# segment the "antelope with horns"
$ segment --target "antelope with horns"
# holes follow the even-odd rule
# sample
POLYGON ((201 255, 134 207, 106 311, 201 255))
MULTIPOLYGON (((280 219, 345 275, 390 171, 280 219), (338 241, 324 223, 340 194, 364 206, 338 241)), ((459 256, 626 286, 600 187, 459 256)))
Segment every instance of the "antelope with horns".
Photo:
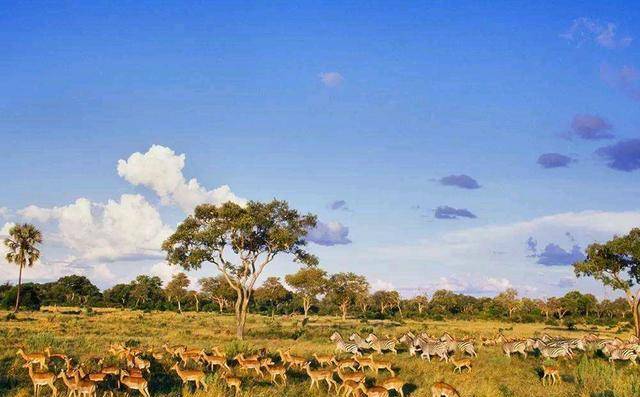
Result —
POLYGON ((54 373, 48 372, 35 372, 33 369, 33 363, 30 361, 23 365, 23 367, 28 369, 30 377, 32 381, 34 389, 34 396, 38 397, 40 390, 41 386, 48 386, 52 391, 53 397, 55 397, 58 395, 58 391, 54 384, 56 377, 54 373))
POLYGON ((175 363, 171 370, 175 370, 178 375, 182 381, 183 385, 187 384, 187 382, 194 382, 197 391, 200 385, 206 392, 207 388, 207 385, 204 380, 205 378, 205 373, 201 370, 195 369, 197 370, 183 370, 179 367, 179 363, 175 363))

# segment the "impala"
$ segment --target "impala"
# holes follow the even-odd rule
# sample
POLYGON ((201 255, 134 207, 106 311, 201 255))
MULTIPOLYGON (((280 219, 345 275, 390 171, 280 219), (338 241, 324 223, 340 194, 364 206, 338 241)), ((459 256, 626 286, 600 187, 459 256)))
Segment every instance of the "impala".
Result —
POLYGON ((309 390, 311 390, 315 384, 318 389, 320 389, 319 382, 323 380, 327 382, 328 388, 330 391, 333 384, 337 391, 338 387, 337 384, 333 378, 333 370, 326 370, 322 369, 316 370, 311 370, 310 362, 307 362, 304 367, 308 375, 311 379, 311 384, 309 390))
POLYGON ((47 355, 44 353, 32 353, 26 354, 22 348, 21 348, 16 351, 16 355, 20 356, 26 361, 24 362, 30 363, 39 364, 40 369, 47 369, 47 355))
POLYGON ((151 396, 148 388, 148 384, 147 380, 141 377, 135 377, 129 376, 128 372, 123 369, 120 373, 120 383, 126 386, 130 390, 138 390, 143 397, 149 397, 151 396))
POLYGON ((243 370, 247 370, 247 371, 252 369, 256 371, 262 378, 264 375, 261 369, 261 366, 259 361, 254 359, 255 360, 245 359, 243 355, 244 354, 239 354, 234 357, 234 358, 239 364, 239 365, 243 370))
POLYGON ((550 378, 549 384, 551 384, 555 385, 556 383, 557 378, 559 378, 559 371, 558 367, 552 366, 545 366, 544 364, 542 368, 543 370, 542 382, 544 386, 545 384, 545 379, 550 378))
POLYGON ((454 387, 446 383, 442 382, 438 382, 433 385, 431 389, 432 397, 460 397, 460 395, 454 387))
POLYGON ((187 384, 187 382, 194 382, 197 391, 200 385, 206 392, 207 386, 204 381, 205 377, 205 373, 201 370, 183 370, 179 368, 179 363, 175 363, 171 370, 175 370, 178 376, 181 378, 183 385, 187 384))
POLYGON ((52 391, 53 397, 56 397, 58 393, 57 389, 54 384, 56 377, 54 373, 48 372, 34 372, 33 367, 33 363, 30 361, 23 365, 23 368, 27 368, 34 387, 34 396, 38 397, 41 386, 48 386, 52 391))

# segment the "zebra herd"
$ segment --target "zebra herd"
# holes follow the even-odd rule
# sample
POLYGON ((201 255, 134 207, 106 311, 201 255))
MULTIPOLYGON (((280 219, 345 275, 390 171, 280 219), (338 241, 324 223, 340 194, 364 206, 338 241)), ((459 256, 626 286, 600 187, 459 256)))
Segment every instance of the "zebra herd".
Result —
MULTIPOLYGON (((510 339, 499 333, 494 339, 482 339, 482 346, 493 346, 500 345, 503 353, 510 358, 512 354, 520 354, 526 359, 530 353, 538 352, 540 357, 547 359, 555 359, 559 358, 574 359, 576 352, 599 351, 611 362, 618 361, 629 361, 635 364, 640 352, 640 340, 635 337, 626 341, 619 338, 602 339, 593 333, 580 338, 569 338, 553 337, 546 334, 539 338, 510 339)), ((405 333, 398 339, 391 337, 380 338, 373 333, 364 338, 355 332, 346 341, 338 332, 334 332, 329 339, 336 344, 336 351, 362 356, 364 352, 376 352, 380 354, 388 351, 398 355, 397 344, 406 344, 410 356, 418 356, 430 362, 432 357, 436 357, 447 363, 456 352, 472 357, 478 356, 473 339, 457 339, 446 332, 439 338, 430 335, 425 332, 417 334, 410 332, 405 333)))

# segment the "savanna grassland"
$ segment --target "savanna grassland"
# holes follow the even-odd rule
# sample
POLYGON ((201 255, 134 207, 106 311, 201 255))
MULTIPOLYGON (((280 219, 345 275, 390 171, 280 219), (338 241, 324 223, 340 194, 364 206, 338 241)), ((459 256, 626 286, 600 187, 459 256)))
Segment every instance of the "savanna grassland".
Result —
MULTIPOLYGON (((32 385, 22 359, 16 356, 16 350, 22 346, 27 352, 42 351, 48 345, 56 352, 63 352, 91 366, 91 358, 102 356, 107 364, 118 364, 117 360, 107 353, 108 346, 115 342, 124 342, 130 346, 153 347, 160 348, 165 342, 171 345, 180 344, 208 349, 219 345, 231 358, 240 352, 253 352, 266 347, 275 360, 277 348, 290 348, 293 353, 311 358, 313 353, 331 353, 335 349, 328 337, 336 330, 346 337, 355 332, 399 336, 407 330, 424 331, 437 335, 447 331, 457 337, 491 337, 501 330, 507 337, 526 337, 548 333, 552 335, 578 337, 593 330, 569 331, 540 324, 511 324, 483 321, 408 321, 404 322, 343 320, 331 317, 314 317, 303 327, 300 317, 269 317, 253 315, 249 316, 246 341, 234 341, 233 317, 207 313, 148 312, 124 310, 96 310, 92 312, 73 310, 54 312, 19 312, 17 320, 0 321, 0 396, 32 396, 32 385)), ((504 356, 499 346, 484 347, 477 343, 479 357, 473 360, 472 373, 453 374, 452 365, 434 360, 430 363, 409 355, 404 345, 398 356, 384 355, 392 359, 398 376, 407 382, 404 391, 410 396, 429 396, 432 382, 443 380, 455 386, 463 397, 521 397, 575 396, 586 397, 634 397, 640 395, 640 369, 627 363, 609 364, 606 359, 591 351, 577 354, 574 360, 558 360, 562 380, 558 385, 544 387, 540 381, 542 358, 532 354, 527 360, 517 355, 510 358, 504 356)), ((175 372, 169 370, 175 361, 166 354, 160 361, 153 360, 149 384, 152 396, 232 396, 232 392, 226 390, 217 371, 207 374, 208 391, 192 392, 192 387, 183 387, 175 372)), ((335 390, 328 394, 324 383, 320 392, 308 390, 310 382, 306 374, 296 370, 290 370, 288 386, 273 386, 268 382, 253 375, 243 375, 242 396, 335 396, 335 390)), ((368 385, 391 375, 382 370, 378 376, 368 372, 368 385)), ((596 331, 602 337, 610 336, 629 337, 601 328, 596 331)), ((66 393, 66 387, 58 380, 58 388, 66 393)), ((60 364, 52 363, 51 370, 61 368, 60 364)), ((50 391, 45 389, 44 395, 50 395, 50 391)), ((241 373, 231 364, 235 373, 241 373)), ((1 313, 3 320, 7 313, 1 313)))

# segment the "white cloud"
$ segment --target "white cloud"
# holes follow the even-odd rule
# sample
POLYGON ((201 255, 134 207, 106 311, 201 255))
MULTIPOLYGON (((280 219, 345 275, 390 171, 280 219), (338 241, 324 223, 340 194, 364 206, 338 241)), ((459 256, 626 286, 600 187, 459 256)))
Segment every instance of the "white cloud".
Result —
POLYGON ((340 85, 344 82, 344 78, 340 73, 336 72, 324 72, 319 74, 319 77, 321 81, 325 86, 330 87, 336 87, 340 85))
POLYGON ((318 222, 315 228, 309 231, 306 237, 307 240, 316 244, 326 246, 341 245, 350 244, 351 240, 348 238, 349 228, 338 222, 333 221, 326 223, 318 222))
POLYGON ((0 218, 8 219, 11 215, 11 211, 6 207, 0 207, 0 218))
POLYGON ((107 265, 103 263, 99 263, 92 268, 92 277, 99 280, 103 282, 108 281, 106 282, 111 282, 116 279, 116 276, 107 265))
POLYGON ((444 289, 459 293, 478 295, 494 295, 514 286, 507 278, 481 277, 476 277, 469 274, 461 276, 454 275, 450 276, 444 276, 429 284, 426 289, 432 292, 439 289, 444 289))
POLYGON ((229 201, 244 205, 246 200, 235 195, 226 184, 212 190, 208 190, 204 187, 194 178, 187 181, 182 172, 185 164, 185 154, 178 155, 170 148, 154 144, 146 153, 135 152, 126 160, 119 160, 117 168, 118 174, 133 185, 141 185, 152 189, 160 198, 163 205, 177 205, 186 213, 190 213, 198 205, 204 203, 220 204, 229 201))
MULTIPOLYGON (((4 238, 8 237, 9 233, 9 231, 15 224, 16 223, 8 222, 3 225, 3 226, 0 230, 0 238, 4 238)), ((1 245, 4 246, 4 244, 1 245)))
POLYGON ((558 280, 572 276, 572 266, 546 267, 538 264, 527 247, 527 239, 532 236, 542 246, 553 243, 570 250, 575 243, 584 248, 592 242, 609 240, 614 234, 623 234, 640 224, 640 211, 618 212, 586 211, 559 214, 537 218, 528 221, 502 225, 493 225, 463 229, 413 243, 379 248, 369 254, 376 256, 376 260, 388 263, 404 263, 405 271, 425 273, 438 280, 433 284, 460 291, 482 291, 498 290, 512 284, 519 289, 533 292, 532 284, 540 287, 535 293, 560 292, 559 287, 568 287, 567 283, 558 286, 558 280), (454 278, 450 275, 458 273, 465 277, 454 278))
POLYGON ((371 284, 371 289, 373 292, 378 291, 389 291, 394 290, 396 289, 393 283, 383 280, 379 279, 375 279, 371 284))
POLYGON ((147 202, 143 196, 126 194, 121 196, 120 201, 109 200, 106 204, 92 202, 85 198, 80 198, 67 206, 48 208, 30 206, 18 212, 25 218, 45 222, 51 221, 56 223, 57 227, 51 238, 62 243, 82 260, 101 260, 112 261, 120 259, 141 259, 160 256, 161 243, 172 232, 171 228, 163 223, 157 210, 147 202))
POLYGON ((602 23, 590 18, 582 17, 573 21, 572 25, 568 31, 560 35, 564 39, 579 46, 587 42, 593 41, 599 46, 610 49, 621 48, 629 46, 633 40, 630 36, 619 37, 616 32, 618 26, 613 23, 602 23))

